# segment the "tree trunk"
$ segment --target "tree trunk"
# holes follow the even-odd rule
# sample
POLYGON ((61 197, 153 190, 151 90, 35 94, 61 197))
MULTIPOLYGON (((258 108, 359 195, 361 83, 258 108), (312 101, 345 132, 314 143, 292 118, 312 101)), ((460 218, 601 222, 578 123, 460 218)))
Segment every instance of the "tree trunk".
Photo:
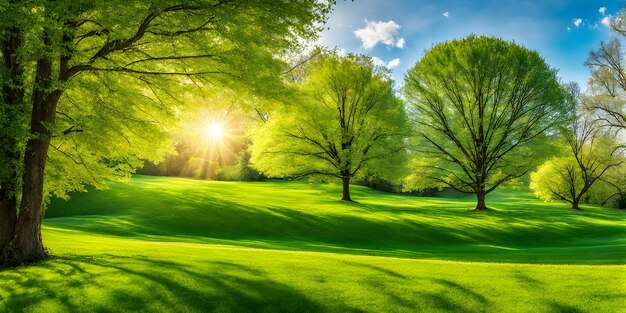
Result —
POLYGON ((477 204, 475 210, 478 211, 483 211, 487 209, 485 200, 486 194, 484 190, 480 189, 477 191, 476 192, 477 200, 477 204))
POLYGON ((4 249, 11 241, 14 237, 15 233, 15 228, 17 217, 17 200, 14 194, 9 190, 3 187, 0 191, 0 255, 3 253, 4 249))
POLYGON ((342 179, 343 195, 341 200, 343 201, 347 201, 352 202, 352 200, 350 194, 350 181, 351 177, 348 175, 346 175, 342 177, 342 179))
POLYGON ((18 50, 22 44, 22 33, 20 28, 14 26, 9 29, 6 36, 0 42, 0 48, 2 52, 2 62, 8 76, 5 80, 1 82, 0 108, 3 118, 0 122, 0 168, 0 224, 0 263, 2 263, 2 256, 6 247, 14 238, 17 218, 17 196, 19 192, 19 184, 22 153, 20 146, 21 135, 25 133, 22 123, 26 116, 26 106, 24 102, 24 91, 23 68, 18 60, 18 50))
POLYGON ((574 198, 574 200, 572 202, 572 209, 575 210, 582 210, 579 208, 579 204, 580 200, 579 198, 574 198))
MULTIPOLYGON (((43 200, 45 167, 52 134, 49 127, 54 124, 56 115, 56 107, 62 93, 60 89, 50 91, 52 80, 52 62, 45 57, 37 61, 37 69, 33 94, 33 103, 30 127, 31 138, 27 142, 24 160, 24 169, 22 185, 22 196, 15 234, 11 249, 7 262, 14 265, 35 262, 46 257, 47 253, 43 245, 41 235, 41 223, 43 215, 43 200)), ((51 39, 44 37, 44 43, 49 44, 51 39)))
POLYGON ((2 169, 3 174, 0 180, 0 264, 3 263, 2 257, 5 253, 4 251, 7 246, 14 238, 17 219, 17 199, 19 184, 19 172, 17 168, 19 166, 21 154, 14 138, 5 138, 8 140, 1 142, 7 146, 1 147, 2 153, 2 160, 5 164, 6 168, 2 169))
POLYGON ((29 140, 27 147, 25 159, 25 169, 23 179, 23 193, 17 224, 15 237, 8 262, 15 265, 38 261, 46 257, 47 253, 44 248, 41 237, 41 226, 42 216, 44 172, 47 153, 50 141, 50 137, 42 136, 43 138, 29 140))

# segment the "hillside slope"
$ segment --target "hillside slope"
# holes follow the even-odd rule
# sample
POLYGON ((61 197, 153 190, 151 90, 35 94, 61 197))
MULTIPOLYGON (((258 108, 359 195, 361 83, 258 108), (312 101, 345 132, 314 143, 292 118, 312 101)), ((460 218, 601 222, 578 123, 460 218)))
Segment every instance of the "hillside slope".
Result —
POLYGON ((76 194, 69 202, 55 201, 48 210, 43 229, 44 242, 53 256, 50 260, 17 269, 0 270, 0 312, 526 312, 622 312, 626 306, 625 223, 623 211, 589 207, 582 212, 572 212, 564 205, 539 203, 525 190, 501 190, 489 198, 493 211, 478 213, 471 211, 472 197, 418 198, 386 194, 355 186, 355 204, 337 202, 339 186, 288 182, 256 183, 223 183, 170 178, 135 177, 130 184, 115 183, 110 190, 76 194))
POLYGON ((245 248, 229 245, 149 241, 94 234, 71 230, 45 227, 44 238, 55 258, 35 266, 0 272, 0 312, 331 312, 574 312, 623 312, 626 302, 626 265, 545 265, 424 260, 331 253, 245 248))
POLYGON ((340 194, 339 186, 298 182, 276 182, 254 183, 216 182, 174 178, 138 176, 130 184, 114 183, 109 190, 75 194, 69 202, 55 200, 46 212, 45 224, 52 227, 82 230, 88 232, 161 241, 176 241, 231 244, 263 248, 304 250, 473 261, 497 261, 501 262, 621 264, 626 263, 626 212, 605 208, 587 207, 581 212, 572 211, 564 204, 545 203, 535 199, 527 190, 499 190, 489 196, 488 203, 493 210, 486 212, 471 211, 474 199, 470 196, 438 198, 401 196, 379 192, 363 187, 354 187, 354 197, 359 203, 343 203, 337 200, 340 194))

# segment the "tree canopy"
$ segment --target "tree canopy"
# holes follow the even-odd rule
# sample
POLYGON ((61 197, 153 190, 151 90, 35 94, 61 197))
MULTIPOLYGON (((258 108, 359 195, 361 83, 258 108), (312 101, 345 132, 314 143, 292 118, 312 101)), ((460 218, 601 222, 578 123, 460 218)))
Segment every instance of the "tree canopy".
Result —
POLYGON ((350 201, 349 182, 354 176, 374 174, 387 177, 399 166, 404 155, 404 137, 406 117, 402 101, 395 97, 391 80, 383 69, 375 67, 369 57, 357 55, 340 56, 335 52, 323 52, 309 61, 300 82, 294 83, 300 95, 292 98, 293 103, 270 114, 269 120, 254 131, 252 161, 262 172, 271 177, 299 178, 313 176, 342 180, 344 189, 343 200, 350 201))
POLYGON ((547 201, 558 200, 570 203, 573 210, 579 210, 579 204, 589 198, 592 192, 596 197, 604 194, 606 198, 601 200, 595 199, 597 203, 603 203, 614 196, 616 192, 621 195, 618 181, 610 174, 616 171, 625 161, 624 150, 610 128, 603 127, 603 122, 588 114, 585 103, 591 101, 591 97, 581 95, 576 85, 569 89, 577 102, 576 117, 562 134, 562 154, 553 157, 539 167, 535 172, 531 173, 531 180, 530 187, 538 197, 547 201), (618 189, 611 192, 612 189, 618 189))
POLYGON ((556 70, 550 68, 537 52, 529 50, 517 44, 499 39, 473 35, 466 38, 438 44, 428 51, 420 61, 405 76, 404 94, 412 110, 412 116, 417 127, 415 148, 417 159, 413 161, 414 173, 408 180, 408 188, 421 189, 428 187, 450 187, 462 192, 477 194, 477 210, 485 210, 485 195, 505 183, 510 182, 522 176, 532 169, 542 150, 532 146, 550 142, 549 138, 571 115, 571 101, 556 77, 556 70))
POLYGON ((607 42, 602 42, 599 49, 591 52, 586 64, 591 70, 591 76, 589 82, 590 91, 593 96, 586 103, 588 110, 595 113, 598 120, 602 121, 604 125, 612 128, 618 131, 626 129, 626 75, 626 67, 625 52, 620 37, 626 36, 626 22, 622 18, 613 20, 612 27, 619 37, 614 38, 607 42))
POLYGON ((80 189, 85 183, 101 186, 103 179, 126 176, 141 164, 140 159, 158 159, 167 148, 164 135, 185 105, 185 94, 194 89, 232 88, 243 94, 270 95, 282 85, 280 75, 287 67, 281 56, 299 48, 302 42, 315 38, 335 1, 213 0, 104 1, 82 0, 78 1, 53 1, 3 2, 0 6, 0 38, 2 90, 0 119, 3 145, 0 157, 0 216, 1 226, 0 249, 7 263, 20 263, 35 260, 45 255, 40 236, 41 209, 47 191, 62 196, 69 190, 80 189), (18 217, 17 199, 21 199, 18 217))

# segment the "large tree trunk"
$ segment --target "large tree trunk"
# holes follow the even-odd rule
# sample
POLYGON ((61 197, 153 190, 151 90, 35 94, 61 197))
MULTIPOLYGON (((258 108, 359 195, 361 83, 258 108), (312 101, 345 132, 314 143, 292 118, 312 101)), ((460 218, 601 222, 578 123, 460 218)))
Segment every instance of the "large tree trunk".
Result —
POLYGON ((1 169, 2 175, 0 182, 0 263, 2 263, 2 256, 6 247, 14 239, 17 217, 17 200, 19 184, 19 170, 21 153, 15 138, 2 138, 6 140, 0 140, 3 145, 0 149, 2 154, 0 157, 5 168, 1 169))
POLYGON ((342 183, 343 195, 341 200, 343 201, 347 201, 352 202, 352 200, 350 194, 350 181, 351 177, 348 175, 344 175, 342 178, 342 183))
POLYGON ((2 52, 2 58, 4 69, 9 76, 1 83, 0 107, 3 117, 0 121, 0 227, 0 258, 4 253, 4 249, 14 239, 17 217, 17 196, 19 192, 19 171, 22 153, 19 145, 21 131, 23 127, 22 122, 26 114, 26 110, 24 102, 24 94, 23 69, 18 60, 18 49, 22 46, 21 31, 18 27, 13 27, 8 30, 7 36, 0 41, 0 48, 2 52))
POLYGON ((33 262, 40 260, 46 257, 47 253, 44 248, 41 237, 41 226, 42 216, 44 172, 47 152, 50 141, 50 137, 30 140, 28 141, 25 159, 25 168, 23 182, 23 193, 16 230, 16 234, 11 251, 9 262, 13 264, 21 264, 33 262))
POLYGON ((0 191, 0 256, 3 252, 5 247, 10 243, 14 236, 15 232, 15 228, 17 217, 17 200, 15 195, 9 194, 10 192, 8 189, 3 187, 0 191))
MULTIPOLYGON (((46 58, 37 61, 37 68, 30 128, 31 138, 27 143, 24 160, 24 166, 22 196, 15 234, 10 253, 7 262, 14 265, 35 262, 46 257, 47 253, 43 245, 41 235, 41 223, 43 215, 43 205, 44 177, 47 155, 52 135, 49 126, 54 125, 56 114, 56 107, 62 92, 59 88, 50 92, 52 81, 52 62, 46 58)), ((49 44, 49 38, 44 38, 44 42, 49 44)))
POLYGON ((485 203, 486 194, 484 190, 480 189, 479 188, 476 192, 477 200, 477 204, 475 210, 477 211, 481 211, 486 210, 486 201, 485 203))

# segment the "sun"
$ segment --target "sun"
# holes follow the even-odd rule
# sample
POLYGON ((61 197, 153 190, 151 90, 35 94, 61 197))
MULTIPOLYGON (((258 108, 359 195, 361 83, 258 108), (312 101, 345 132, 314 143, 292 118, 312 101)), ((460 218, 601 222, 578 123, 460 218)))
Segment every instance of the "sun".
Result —
POLYGON ((224 135, 224 126, 218 123, 216 123, 206 127, 205 131, 211 138, 216 139, 221 139, 224 135))

